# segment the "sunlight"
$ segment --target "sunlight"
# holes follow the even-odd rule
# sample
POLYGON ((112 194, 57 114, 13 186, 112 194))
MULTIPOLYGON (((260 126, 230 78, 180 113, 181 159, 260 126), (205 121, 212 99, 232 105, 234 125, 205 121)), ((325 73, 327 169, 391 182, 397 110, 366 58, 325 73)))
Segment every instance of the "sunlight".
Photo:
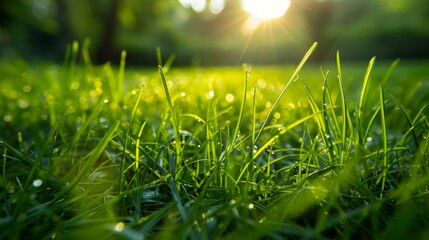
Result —
POLYGON ((242 0, 242 6, 245 11, 252 15, 252 17, 262 20, 274 19, 282 17, 286 12, 290 6, 290 0, 242 0))

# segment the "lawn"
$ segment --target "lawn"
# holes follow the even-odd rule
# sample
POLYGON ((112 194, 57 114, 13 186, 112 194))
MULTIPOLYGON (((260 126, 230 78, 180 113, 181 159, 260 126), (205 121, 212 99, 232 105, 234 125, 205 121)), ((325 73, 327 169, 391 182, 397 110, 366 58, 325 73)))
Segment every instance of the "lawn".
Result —
POLYGON ((87 49, 80 49, 76 43, 69 48, 63 65, 14 59, 0 62, 0 146, 1 156, 0 201, 0 239, 137 239, 150 238, 173 239, 320 239, 380 239, 429 238, 429 139, 429 127, 427 106, 429 78, 428 62, 382 62, 372 59, 365 63, 341 63, 340 54, 325 66, 311 62, 311 54, 317 45, 312 46, 300 61, 283 66, 202 67, 184 68, 175 67, 171 58, 150 70, 126 66, 126 55, 123 51, 120 66, 91 64, 87 49))

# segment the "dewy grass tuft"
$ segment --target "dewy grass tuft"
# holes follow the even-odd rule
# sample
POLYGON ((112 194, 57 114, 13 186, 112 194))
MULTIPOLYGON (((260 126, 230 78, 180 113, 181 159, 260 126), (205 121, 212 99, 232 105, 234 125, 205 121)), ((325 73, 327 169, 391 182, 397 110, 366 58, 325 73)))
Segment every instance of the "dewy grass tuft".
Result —
POLYGON ((121 55, 120 66, 92 66, 88 53, 89 41, 85 40, 80 50, 78 41, 68 46, 63 66, 28 64, 21 60, 0 62, 0 74, 11 81, 0 81, 0 128, 1 175, 0 182, 0 239, 83 238, 123 238, 130 239, 153 238, 205 239, 226 238, 276 239, 282 238, 386 238, 401 236, 428 238, 429 204, 426 200, 429 183, 429 139, 427 74, 410 76, 410 72, 424 72, 426 65, 408 65, 404 67, 396 61, 391 66, 371 60, 364 70, 341 62, 337 51, 335 69, 318 68, 310 64, 303 67, 318 44, 313 44, 296 67, 256 67, 245 72, 233 67, 199 68, 172 68, 174 54, 162 65, 161 53, 158 49, 158 71, 143 69, 125 69, 125 50, 121 55), (411 78, 420 80, 409 89, 411 78), (363 75, 362 83, 351 80, 363 75), (422 71, 404 71, 413 67, 422 71))

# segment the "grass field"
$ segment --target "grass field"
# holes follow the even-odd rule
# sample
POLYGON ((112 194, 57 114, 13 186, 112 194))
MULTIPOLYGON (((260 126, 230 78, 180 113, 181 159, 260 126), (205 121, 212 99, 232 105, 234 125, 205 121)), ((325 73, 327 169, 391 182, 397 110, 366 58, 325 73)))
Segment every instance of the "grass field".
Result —
POLYGON ((409 238, 422 239, 429 237, 429 129, 427 101, 429 94, 429 72, 427 62, 378 63, 372 59, 367 63, 341 64, 339 53, 328 67, 305 63, 317 45, 312 46, 300 62, 286 66, 259 66, 196 68, 175 68, 169 59, 157 69, 125 68, 126 55, 124 51, 120 66, 92 66, 85 45, 81 50, 75 42, 69 49, 62 66, 45 63, 30 63, 17 59, 0 62, 0 146, 1 156, 0 201, 0 239, 140 239, 145 238, 178 239, 399 239, 409 238))

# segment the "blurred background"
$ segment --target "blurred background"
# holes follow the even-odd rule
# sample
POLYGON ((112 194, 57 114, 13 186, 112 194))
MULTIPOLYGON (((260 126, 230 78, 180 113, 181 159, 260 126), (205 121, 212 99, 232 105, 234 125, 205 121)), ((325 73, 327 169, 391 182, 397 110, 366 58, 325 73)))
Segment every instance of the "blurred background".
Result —
POLYGON ((429 54, 429 0, 292 0, 286 12, 280 17, 267 21, 256 20, 246 9, 242 0, 2 0, 0 4, 0 58, 20 57, 30 60, 42 59, 56 61, 63 61, 66 45, 77 39, 80 43, 89 38, 92 59, 96 63, 112 62, 117 64, 122 49, 127 50, 127 64, 156 66, 156 47, 160 48, 164 56, 176 54, 175 65, 234 65, 246 62, 254 64, 279 64, 300 59, 309 46, 315 41, 319 42, 319 46, 313 58, 319 61, 333 61, 336 50, 340 50, 343 59, 354 60, 366 60, 375 55, 379 59, 391 59, 395 58, 416 59, 427 58, 429 54))

